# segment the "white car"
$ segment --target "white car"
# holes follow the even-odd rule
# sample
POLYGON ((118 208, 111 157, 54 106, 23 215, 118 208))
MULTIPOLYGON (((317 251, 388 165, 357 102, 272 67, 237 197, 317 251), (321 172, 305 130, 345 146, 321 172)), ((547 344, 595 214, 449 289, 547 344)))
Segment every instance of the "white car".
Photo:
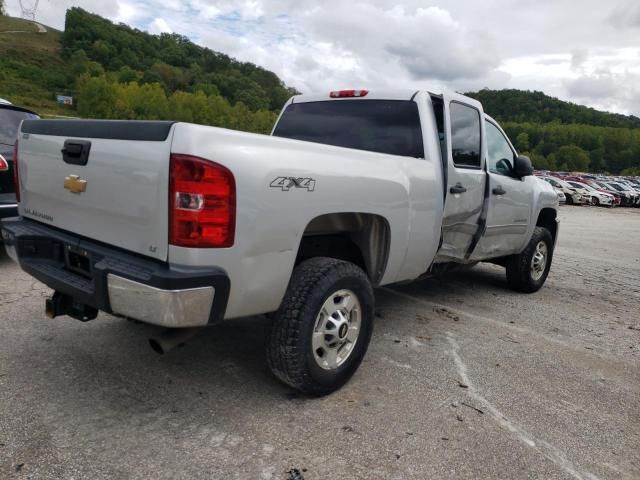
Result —
POLYGON ((589 199, 580 192, 581 189, 577 189, 573 186, 570 185, 565 181, 559 178, 550 176, 539 177, 550 184, 557 191, 562 192, 565 197, 566 204, 573 205, 580 205, 589 203, 589 199))
POLYGON ((552 187, 535 179, 530 159, 518 155, 499 124, 484 113, 480 102, 453 92, 345 90, 292 98, 285 106, 271 136, 179 122, 74 120, 28 120, 21 123, 16 159, 20 217, 2 220, 1 229, 7 253, 27 272, 56 291, 46 303, 47 316, 67 315, 84 321, 96 318, 98 310, 171 328, 151 345, 162 352, 182 342, 192 329, 251 315, 270 314, 266 338, 267 362, 278 379, 305 393, 326 394, 341 387, 356 371, 368 347, 374 320, 374 287, 415 279, 448 263, 469 264, 484 260, 506 266, 507 284, 522 293, 540 290, 549 272, 558 231, 558 197, 552 187))
POLYGON ((634 206, 640 202, 640 195, 633 190, 626 186, 615 181, 607 181, 606 184, 611 188, 616 191, 621 195, 622 201, 621 206, 634 206))
POLYGON ((573 186, 577 189, 582 189, 580 190, 585 191, 584 196, 590 199, 590 203, 595 206, 602 206, 613 207, 615 202, 614 201, 614 196, 605 192, 599 191, 589 185, 581 182, 573 181, 567 181, 567 183, 573 186))

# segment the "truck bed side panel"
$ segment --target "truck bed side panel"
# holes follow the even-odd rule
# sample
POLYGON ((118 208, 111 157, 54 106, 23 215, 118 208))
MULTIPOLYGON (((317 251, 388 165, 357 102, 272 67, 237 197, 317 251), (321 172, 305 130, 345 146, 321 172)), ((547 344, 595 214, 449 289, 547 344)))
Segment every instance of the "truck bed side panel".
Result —
POLYGON ((232 171, 236 180, 237 215, 236 244, 230 249, 197 250, 170 246, 168 258, 171 263, 186 265, 218 265, 227 271, 232 285, 226 319, 276 310, 286 290, 305 228, 316 217, 329 213, 354 212, 380 215, 389 223, 391 235, 388 261, 381 285, 414 277, 427 270, 431 260, 427 253, 437 247, 442 209, 442 189, 439 174, 430 160, 395 156, 201 126, 178 124, 174 132, 173 152, 199 156, 224 165, 232 171), (313 190, 295 187, 285 190, 270 185, 279 177, 309 179, 315 182, 313 190), (422 246, 409 239, 413 234, 423 240, 422 246))

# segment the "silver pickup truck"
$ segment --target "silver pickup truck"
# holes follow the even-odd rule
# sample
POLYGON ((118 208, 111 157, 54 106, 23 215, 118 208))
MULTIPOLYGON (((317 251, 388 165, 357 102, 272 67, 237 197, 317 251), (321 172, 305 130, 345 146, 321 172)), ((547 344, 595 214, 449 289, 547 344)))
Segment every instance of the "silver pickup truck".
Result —
POLYGON ((295 96, 287 102, 270 137, 187 123, 163 122, 36 120, 22 122, 15 161, 20 216, 2 221, 2 236, 9 256, 27 272, 56 291, 46 303, 47 316, 67 315, 84 321, 93 319, 100 311, 173 329, 151 345, 160 350, 181 340, 194 328, 255 314, 268 314, 267 362, 278 379, 309 394, 326 394, 342 386, 356 370, 367 350, 374 322, 374 287, 414 279, 449 265, 488 261, 505 266, 508 285, 521 292, 537 292, 547 277, 558 232, 557 196, 551 186, 533 177, 530 160, 518 155, 499 125, 484 113, 480 103, 459 93, 343 90, 315 96, 295 96))

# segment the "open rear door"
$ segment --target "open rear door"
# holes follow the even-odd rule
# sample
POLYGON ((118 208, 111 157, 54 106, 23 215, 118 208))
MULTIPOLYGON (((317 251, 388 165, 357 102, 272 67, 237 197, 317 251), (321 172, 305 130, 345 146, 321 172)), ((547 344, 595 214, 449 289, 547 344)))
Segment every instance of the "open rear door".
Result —
POLYGON ((445 94, 443 98, 447 157, 447 179, 445 203, 442 231, 442 243, 436 261, 463 261, 468 258, 478 240, 481 227, 481 216, 485 202, 486 176, 484 165, 486 148, 482 141, 485 137, 482 107, 480 103, 457 94, 445 94))

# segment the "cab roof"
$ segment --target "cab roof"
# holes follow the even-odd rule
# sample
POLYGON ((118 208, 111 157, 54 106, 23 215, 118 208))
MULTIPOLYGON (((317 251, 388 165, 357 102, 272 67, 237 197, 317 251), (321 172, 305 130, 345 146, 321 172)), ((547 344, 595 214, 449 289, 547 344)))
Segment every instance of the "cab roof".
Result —
POLYGON ((472 98, 456 92, 442 89, 425 89, 421 90, 411 89, 357 89, 353 90, 328 90, 324 92, 318 92, 293 96, 286 104, 326 101, 357 100, 411 100, 421 93, 438 97, 445 95, 455 100, 461 100, 472 105, 479 107, 481 106, 479 102, 472 98))

